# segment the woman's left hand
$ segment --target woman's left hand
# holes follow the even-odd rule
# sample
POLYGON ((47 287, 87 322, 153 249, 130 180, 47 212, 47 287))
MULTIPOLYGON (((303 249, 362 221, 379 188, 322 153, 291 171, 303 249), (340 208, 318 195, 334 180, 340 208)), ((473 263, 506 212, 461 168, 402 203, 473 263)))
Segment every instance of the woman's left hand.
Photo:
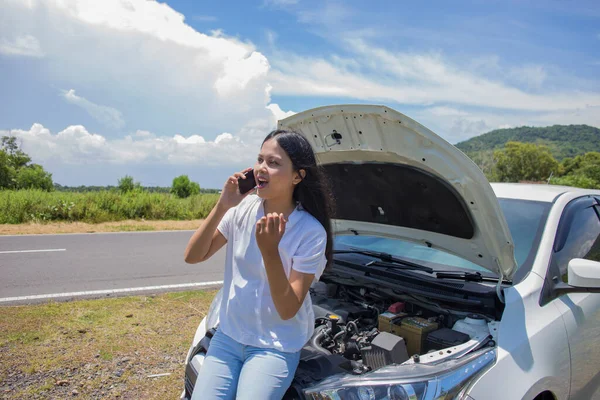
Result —
POLYGON ((278 246, 284 234, 287 221, 283 214, 269 213, 258 221, 256 225, 256 238, 258 246, 263 256, 268 255, 274 255, 278 250, 278 246))

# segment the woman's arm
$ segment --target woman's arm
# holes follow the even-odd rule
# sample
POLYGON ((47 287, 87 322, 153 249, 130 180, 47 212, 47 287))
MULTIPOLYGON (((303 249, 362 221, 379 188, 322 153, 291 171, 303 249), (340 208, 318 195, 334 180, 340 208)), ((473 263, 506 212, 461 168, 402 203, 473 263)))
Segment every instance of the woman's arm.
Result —
POLYGON ((227 243, 227 239, 216 229, 227 210, 218 204, 212 210, 207 218, 203 221, 202 225, 198 228, 189 241, 184 254, 184 261, 191 264, 202 262, 208 259, 227 243))
POLYGON ((293 318, 296 314, 302 305, 314 278, 315 274, 300 272, 292 268, 289 278, 286 275, 281 259, 278 248, 279 243, 285 231, 285 226, 287 221, 283 215, 269 214, 257 222, 256 229, 256 233, 257 243, 261 252, 265 266, 271 295, 276 309, 281 319, 286 320, 293 318))
POLYGON ((275 307, 281 319, 286 320, 293 318, 296 314, 302 305, 314 278, 314 274, 308 274, 296 271, 291 269, 289 280, 285 273, 280 256, 278 251, 271 254, 263 255, 266 270, 271 294, 275 307))
POLYGON ((253 168, 248 168, 229 177, 223 188, 221 195, 216 205, 211 211, 209 215, 190 239, 184 253, 184 259, 186 263, 198 263, 208 259, 221 248, 226 244, 227 240, 225 236, 216 229, 223 217, 230 208, 235 207, 248 195, 254 191, 241 195, 238 189, 238 178, 246 179, 244 172, 251 170, 253 168))

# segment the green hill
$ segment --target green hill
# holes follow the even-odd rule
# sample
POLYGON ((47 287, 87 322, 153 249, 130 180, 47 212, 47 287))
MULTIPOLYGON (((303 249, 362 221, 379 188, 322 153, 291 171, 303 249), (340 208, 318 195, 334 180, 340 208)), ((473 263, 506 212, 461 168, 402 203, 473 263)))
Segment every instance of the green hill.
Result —
POLYGON ((454 145, 474 159, 479 159, 485 154, 497 149, 503 148, 505 143, 509 141, 516 141, 543 144, 549 147, 553 156, 560 161, 567 157, 572 157, 592 151, 600 151, 600 129, 586 125, 555 125, 548 127, 523 127, 495 130, 459 143, 454 145))

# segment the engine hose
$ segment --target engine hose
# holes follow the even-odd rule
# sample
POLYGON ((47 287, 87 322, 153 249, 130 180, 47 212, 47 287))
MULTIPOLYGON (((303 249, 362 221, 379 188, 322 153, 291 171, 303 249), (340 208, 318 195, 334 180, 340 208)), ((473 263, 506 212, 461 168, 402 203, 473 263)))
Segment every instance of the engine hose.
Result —
POLYGON ((371 308, 375 311, 376 315, 375 320, 378 320, 380 315, 380 311, 375 307, 373 307, 371 308))
POLYGON ((354 303, 363 307, 370 310, 374 311, 376 315, 375 319, 377 320, 379 318, 380 312, 378 308, 364 302, 364 299, 361 298, 353 293, 349 292, 349 293, 357 299, 354 303))
POLYGON ((340 337, 345 335, 346 333, 346 331, 344 330, 342 330, 336 334, 333 338, 334 342, 337 342, 337 339, 340 337))
POLYGON ((325 335, 324 329, 320 329, 313 337, 311 340, 311 345, 318 351, 326 355, 331 355, 331 352, 327 350, 323 347, 320 344, 325 335))
POLYGON ((355 321, 349 321, 347 325, 348 327, 352 326, 353 327, 356 334, 358 334, 359 333, 358 328, 358 327, 355 321))

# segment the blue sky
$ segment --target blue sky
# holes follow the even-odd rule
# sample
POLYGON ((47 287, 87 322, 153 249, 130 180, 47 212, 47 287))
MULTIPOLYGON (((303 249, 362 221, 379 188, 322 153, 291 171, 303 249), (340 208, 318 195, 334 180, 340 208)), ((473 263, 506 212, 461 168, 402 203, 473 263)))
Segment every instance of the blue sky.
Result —
POLYGON ((169 185, 175 175, 185 173, 205 187, 219 187, 230 173, 253 162, 261 140, 282 116, 328 104, 374 103, 387 105, 422 123, 453 144, 496 128, 527 125, 580 124, 600 125, 600 5, 595 1, 435 1, 427 3, 340 1, 271 0, 226 2, 121 0, 18 1, 0 0, 0 133, 16 136, 33 159, 51 171, 56 182, 66 185, 115 184, 118 178, 128 173, 145 185, 169 185))

